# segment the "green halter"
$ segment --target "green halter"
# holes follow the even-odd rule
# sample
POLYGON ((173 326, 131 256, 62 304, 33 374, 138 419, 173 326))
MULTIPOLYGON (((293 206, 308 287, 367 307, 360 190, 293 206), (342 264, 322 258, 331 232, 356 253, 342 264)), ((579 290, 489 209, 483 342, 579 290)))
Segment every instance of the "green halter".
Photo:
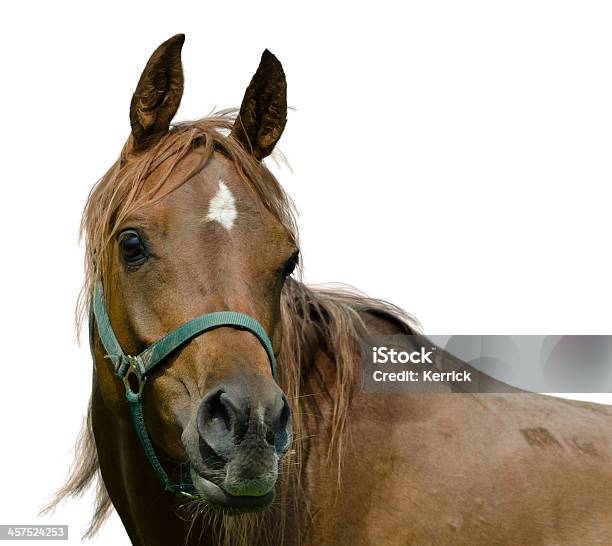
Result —
POLYGON ((266 351, 271 366, 273 378, 276 378, 276 361, 271 342, 263 328, 254 318, 242 313, 230 311, 214 312, 202 315, 185 323, 151 345, 137 356, 125 355, 113 331, 105 304, 103 291, 101 283, 97 283, 94 289, 90 314, 90 346, 93 354, 93 325, 95 320, 97 332, 106 353, 106 357, 111 360, 116 374, 125 384, 126 396, 135 430, 149 462, 167 490, 180 495, 191 496, 191 486, 187 484, 174 484, 163 468, 156 455, 145 426, 141 402, 143 386, 149 374, 174 351, 195 337, 219 327, 230 327, 248 331, 256 337, 266 351), (138 388, 135 392, 130 383, 131 375, 136 379, 138 388))

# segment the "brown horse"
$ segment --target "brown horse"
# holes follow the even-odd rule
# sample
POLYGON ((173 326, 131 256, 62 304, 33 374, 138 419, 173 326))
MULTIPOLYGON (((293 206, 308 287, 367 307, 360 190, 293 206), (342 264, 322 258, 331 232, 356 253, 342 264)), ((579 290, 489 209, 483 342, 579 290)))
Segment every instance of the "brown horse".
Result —
POLYGON ((187 463, 195 493, 188 498, 166 490, 150 465, 132 425, 123 387, 104 351, 97 328, 91 330, 94 376, 90 408, 77 453, 77 466, 55 501, 80 492, 100 475, 96 510, 89 533, 96 531, 114 505, 134 545, 201 544, 288 545, 527 544, 612 544, 612 412, 610 408, 530 394, 451 394, 451 386, 436 394, 372 395, 360 391, 359 340, 366 334, 414 333, 415 321, 394 306, 344 290, 324 290, 307 287, 291 274, 298 263, 298 240, 289 199, 261 161, 272 152, 286 124, 286 81, 280 62, 266 50, 236 117, 227 112, 194 122, 169 126, 182 96, 183 78, 180 54, 184 39, 180 34, 163 43, 149 60, 133 96, 130 112, 132 132, 118 159, 91 192, 83 217, 86 251, 85 313, 97 282, 102 283, 112 329, 125 353, 134 355, 192 318, 213 311, 236 311, 257 319, 271 340, 278 360, 278 381, 274 381, 266 352, 251 332, 224 326, 193 338, 171 354, 143 386, 144 421, 155 452, 166 473, 176 482, 187 463))

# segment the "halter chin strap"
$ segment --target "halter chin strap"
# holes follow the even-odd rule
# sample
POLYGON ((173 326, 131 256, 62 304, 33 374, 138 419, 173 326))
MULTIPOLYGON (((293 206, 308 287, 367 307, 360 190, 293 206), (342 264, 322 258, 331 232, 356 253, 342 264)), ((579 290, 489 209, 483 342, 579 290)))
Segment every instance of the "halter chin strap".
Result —
POLYGON ((148 461, 167 490, 179 495, 191 496, 192 485, 188 484, 174 484, 163 468, 156 455, 145 426, 141 401, 144 384, 149 374, 174 351, 195 337, 219 327, 230 327, 250 332, 256 337, 265 350, 269 360, 273 377, 276 378, 276 361, 271 342, 264 329, 254 318, 242 313, 230 311, 214 312, 202 315, 185 323, 148 347, 137 356, 125 355, 115 335, 107 312, 101 283, 97 283, 94 289, 90 314, 90 344, 93 356, 93 321, 107 356, 111 361, 115 372, 125 385, 126 397, 129 406, 133 424, 148 461))

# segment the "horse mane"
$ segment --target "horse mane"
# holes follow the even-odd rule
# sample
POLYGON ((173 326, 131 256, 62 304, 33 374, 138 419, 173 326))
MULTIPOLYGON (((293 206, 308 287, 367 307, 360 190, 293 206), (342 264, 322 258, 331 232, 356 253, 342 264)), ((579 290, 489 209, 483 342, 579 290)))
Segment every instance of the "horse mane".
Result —
MULTIPOLYGON (((235 110, 225 110, 196 121, 177 124, 151 149, 132 158, 128 153, 130 141, 126 143, 119 158, 90 192, 83 214, 80 233, 85 240, 85 279, 76 310, 77 333, 88 314, 93 286, 99 278, 108 284, 111 264, 108 249, 122 220, 135 211, 166 196, 204 167, 214 152, 219 152, 233 161, 241 178, 256 194, 261 202, 286 228, 297 243, 298 235, 293 204, 276 179, 263 163, 257 161, 235 140, 229 136, 235 117, 235 110), (169 183, 169 178, 180 161, 195 148, 201 149, 201 161, 190 174, 176 183, 169 183), (161 174, 153 187, 146 183, 153 172, 161 174)), ((327 459, 337 470, 337 485, 339 489, 342 460, 346 443, 349 409, 358 376, 360 353, 359 339, 367 333, 362 314, 367 312, 392 322, 408 334, 420 328, 413 318, 392 304, 366 296, 349 287, 312 287, 291 276, 286 282, 281 295, 281 311, 279 325, 282 331, 282 341, 278 356, 279 382, 293 409, 294 447, 282 465, 278 509, 286 510, 290 496, 299 497, 302 504, 294 509, 308 512, 308 499, 295 494, 300 491, 300 468, 308 432, 308 413, 305 391, 315 355, 324 350, 334 368, 332 385, 317 385, 326 391, 331 403, 327 459)), ((75 448, 75 460, 66 482, 42 513, 50 512, 65 498, 79 496, 95 482, 97 489, 94 513, 84 538, 93 536, 111 514, 112 504, 101 477, 91 421, 91 402, 75 448)), ((219 541, 229 544, 250 544, 257 529, 252 524, 252 514, 224 519, 219 541)))

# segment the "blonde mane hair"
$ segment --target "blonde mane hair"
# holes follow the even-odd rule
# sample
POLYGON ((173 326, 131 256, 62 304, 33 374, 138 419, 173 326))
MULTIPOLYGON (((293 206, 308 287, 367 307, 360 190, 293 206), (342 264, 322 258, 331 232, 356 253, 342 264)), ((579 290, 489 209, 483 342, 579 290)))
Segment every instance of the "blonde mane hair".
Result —
MULTIPOLYGON (((330 402, 329 438, 315 441, 328 441, 327 460, 335 466, 339 489, 343 456, 347 441, 349 410, 359 372, 359 339, 367 332, 360 313, 368 312, 394 322, 406 332, 414 332, 419 326, 413 318, 389 303, 367 297, 348 287, 324 288, 309 287, 296 278, 288 278, 281 294, 281 345, 278 357, 279 384, 290 402, 293 414, 294 446, 283 462, 277 503, 266 513, 236 517, 208 516, 220 544, 251 545, 254 538, 262 539, 274 531, 276 543, 281 543, 286 521, 300 525, 308 519, 308 498, 300 492, 301 467, 309 436, 309 410, 307 398, 323 393, 330 402), (307 392, 314 365, 314 357, 322 351, 333 364, 332 381, 329 385, 316 384, 317 392, 307 392), (269 519, 280 514, 281 523, 272 524, 269 519)), ((228 135, 234 123, 235 111, 227 110, 197 121, 177 124, 151 149, 132 157, 129 153, 129 140, 118 159, 92 189, 85 207, 81 225, 81 235, 85 240, 85 280, 77 308, 77 326, 88 315, 92 289, 96 281, 102 279, 106 285, 112 277, 109 244, 116 235, 116 228, 127 215, 166 196, 204 167, 215 151, 222 153, 233 162, 241 178, 255 193, 261 202, 287 229, 297 243, 298 236, 293 205, 273 174, 246 151, 238 141, 228 135), (202 159, 191 174, 172 184, 169 177, 181 161, 197 146, 202 159), (144 184, 153 172, 160 173, 153 188, 144 184)), ((45 511, 51 510, 64 498, 81 494, 97 480, 96 505, 91 523, 84 536, 92 537, 108 517, 112 508, 111 501, 100 476, 98 458, 92 430, 91 403, 75 449, 75 462, 65 483, 45 511)), ((186 508, 194 520, 203 510, 192 506, 186 508)))

